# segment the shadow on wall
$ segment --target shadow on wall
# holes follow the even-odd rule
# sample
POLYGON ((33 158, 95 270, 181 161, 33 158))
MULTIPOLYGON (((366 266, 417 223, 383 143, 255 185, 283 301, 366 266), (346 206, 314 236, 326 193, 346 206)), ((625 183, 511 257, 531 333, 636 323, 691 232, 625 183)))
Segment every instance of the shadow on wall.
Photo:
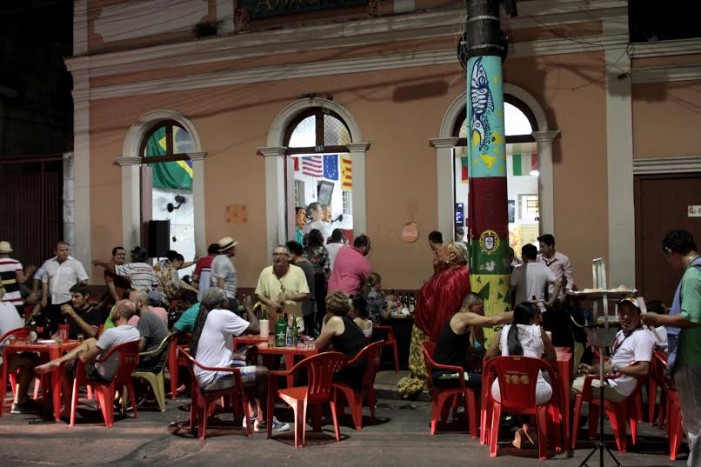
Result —
POLYGON ((436 80, 432 81, 415 84, 400 86, 396 88, 393 94, 393 100, 396 102, 403 102, 446 95, 449 89, 449 83, 443 80, 436 80))

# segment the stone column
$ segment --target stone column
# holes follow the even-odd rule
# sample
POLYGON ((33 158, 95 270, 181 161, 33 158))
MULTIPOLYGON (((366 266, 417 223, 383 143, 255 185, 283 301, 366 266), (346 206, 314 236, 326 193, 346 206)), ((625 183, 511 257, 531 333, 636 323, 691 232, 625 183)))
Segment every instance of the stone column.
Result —
POLYGON ((207 253, 206 221, 205 210, 205 188, 204 161, 207 155, 206 151, 197 153, 189 153, 190 160, 192 161, 193 177, 193 186, 192 184, 193 196, 194 224, 194 236, 195 250, 198 255, 204 257, 207 253))
POLYGON ((63 240, 67 242, 72 246, 75 242, 75 207, 74 184, 74 175, 73 152, 67 152, 63 154, 63 240))
MULTIPOLYGON (((604 55, 605 60, 606 86, 607 162, 608 216, 608 284, 613 287, 620 285, 635 286, 636 269, 635 260, 635 221, 632 122, 632 95, 630 74, 631 62, 625 43, 619 46, 606 47, 604 55)), ((628 33, 628 23, 626 18, 604 20, 604 33, 628 33)))
POLYGON ((122 240, 124 248, 128 251, 141 244, 141 203, 140 180, 141 157, 122 157, 117 159, 113 162, 121 168, 122 200, 122 240))
POLYGON ((429 139, 430 145, 436 149, 437 201, 437 211, 438 230, 443 234, 443 238, 451 241, 454 237, 454 232, 455 216, 454 212, 455 200, 454 196, 455 175, 454 170, 455 164, 454 149, 459 138, 453 137, 445 137, 443 138, 435 138, 429 139))
POLYGON ((554 198, 553 185, 552 144, 554 139, 561 132, 558 130, 547 130, 545 131, 536 131, 532 133, 537 143, 539 170, 538 184, 540 213, 539 220, 539 229, 541 234, 548 233, 555 235, 554 222, 554 198))
POLYGON ((349 150, 352 163, 352 180, 353 182, 351 200, 352 198, 353 224, 353 231, 355 236, 360 234, 367 233, 366 200, 366 195, 365 162, 366 152, 370 146, 369 142, 350 143, 347 146, 349 150))
POLYGON ((285 181, 285 167, 284 167, 286 147, 264 147, 258 148, 257 153, 265 158, 265 163, 266 211, 267 241, 267 258, 271 257, 275 246, 285 242, 287 236, 286 232, 285 215, 287 207, 286 204, 285 181))

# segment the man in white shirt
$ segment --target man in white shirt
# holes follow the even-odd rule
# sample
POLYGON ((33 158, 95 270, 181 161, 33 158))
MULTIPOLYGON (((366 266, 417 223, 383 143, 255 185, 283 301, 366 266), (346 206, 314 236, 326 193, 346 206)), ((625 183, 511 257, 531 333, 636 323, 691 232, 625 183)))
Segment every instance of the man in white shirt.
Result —
POLYGON ((87 284, 88 277, 82 264, 70 255, 70 247, 65 241, 58 241, 55 251, 56 256, 45 262, 46 272, 42 278, 42 292, 41 303, 45 319, 49 319, 52 335, 57 329, 61 313, 61 305, 71 302, 72 296, 70 290, 73 286, 79 283, 87 284), (47 307, 50 298, 51 305, 47 307))
MULTIPOLYGON (((239 369, 242 381, 249 393, 248 399, 255 431, 257 432, 266 430, 264 409, 268 391, 268 371, 265 367, 247 364, 245 355, 239 352, 234 352, 233 338, 246 333, 259 334, 258 320, 254 313, 248 313, 249 322, 228 310, 228 300, 223 290, 217 287, 211 287, 205 291, 193 332, 189 351, 198 363, 208 367, 235 367, 239 369)), ((233 386, 233 374, 229 372, 217 372, 195 367, 194 371, 197 382, 204 391, 225 389, 233 386)), ((273 430, 278 431, 289 431, 289 425, 273 418, 273 430)))
POLYGON ((225 293, 228 300, 228 307, 233 313, 238 313, 238 303, 236 299, 237 293, 237 272, 234 264, 233 259, 236 254, 236 249, 238 242, 231 237, 227 236, 219 240, 218 245, 219 249, 219 253, 212 262, 212 286, 222 289, 225 293))
POLYGON ((553 287, 554 293, 550 295, 550 299, 549 304, 552 304, 559 293, 561 282, 557 279, 555 275, 544 263, 536 261, 537 255, 537 250, 534 245, 529 244, 522 246, 522 257, 524 262, 516 267, 511 275, 511 287, 515 292, 515 304, 527 301, 535 300, 540 301, 544 299, 546 287, 553 287))
MULTIPOLYGON (((618 303, 618 307, 621 329, 617 334, 612 350, 612 358, 604 363, 604 375, 619 375, 614 379, 609 379, 603 389, 605 399, 615 402, 622 401, 634 391, 640 379, 647 379, 649 372, 650 363, 652 359, 655 342, 654 337, 648 329, 642 327, 640 306, 637 300, 631 297, 623 299, 618 303)), ((590 374, 600 374, 599 364, 590 365, 582 364, 579 369, 590 374)), ((582 393, 585 376, 580 376, 573 382, 572 389, 574 393, 582 393)), ((592 381, 593 397, 599 397, 602 386, 599 380, 592 381)))
POLYGON ((330 237, 326 246, 329 258, 329 270, 333 272, 333 267, 336 256, 339 250, 346 247, 343 240, 343 231, 337 227, 333 231, 330 237))
POLYGON ((555 249, 555 240, 553 235, 549 234, 544 234, 538 238, 540 251, 541 255, 539 259, 552 271, 557 279, 561 281, 561 288, 559 296, 554 294, 552 285, 548 291, 549 297, 555 296, 558 299, 563 299, 568 290, 575 290, 575 285, 573 267, 569 258, 555 249))

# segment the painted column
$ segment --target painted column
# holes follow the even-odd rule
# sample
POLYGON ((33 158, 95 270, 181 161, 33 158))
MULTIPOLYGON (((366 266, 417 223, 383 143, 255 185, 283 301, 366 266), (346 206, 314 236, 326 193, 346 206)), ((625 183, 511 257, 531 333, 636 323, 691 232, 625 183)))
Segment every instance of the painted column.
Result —
POLYGON ((468 202, 472 290, 482 296, 485 301, 485 313, 492 316, 509 308, 509 266, 507 262, 507 250, 509 243, 507 207, 507 191, 502 68, 501 57, 502 49, 499 43, 499 6, 496 0, 471 0, 468 4, 468 31, 469 57, 467 65, 467 97, 468 141, 470 162, 469 175, 470 190, 468 202))
POLYGON ((454 207, 455 203, 454 194, 455 179, 454 174, 455 161, 454 156, 454 147, 456 146, 458 138, 454 137, 448 137, 444 138, 433 138, 429 140, 431 145, 436 149, 436 162, 437 178, 438 182, 437 187, 437 205, 438 229, 443 235, 444 239, 450 239, 454 238, 454 230, 455 218, 454 207))

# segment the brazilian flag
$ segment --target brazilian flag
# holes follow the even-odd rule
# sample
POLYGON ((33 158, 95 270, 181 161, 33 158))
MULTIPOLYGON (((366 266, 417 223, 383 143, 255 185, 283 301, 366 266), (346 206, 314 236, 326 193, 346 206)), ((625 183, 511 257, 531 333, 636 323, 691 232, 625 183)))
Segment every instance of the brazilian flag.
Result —
MULTIPOLYGON (((153 176, 153 187, 163 189, 192 190, 192 181, 193 173, 191 160, 184 161, 162 162, 151 165, 153 176)), ((165 126, 158 129, 152 134, 147 143, 146 150, 146 157, 159 156, 164 156, 168 154, 168 143, 167 138, 169 136, 165 126)), ((191 149, 191 142, 189 134, 185 130, 173 125, 172 141, 173 153, 188 153, 191 149)))

